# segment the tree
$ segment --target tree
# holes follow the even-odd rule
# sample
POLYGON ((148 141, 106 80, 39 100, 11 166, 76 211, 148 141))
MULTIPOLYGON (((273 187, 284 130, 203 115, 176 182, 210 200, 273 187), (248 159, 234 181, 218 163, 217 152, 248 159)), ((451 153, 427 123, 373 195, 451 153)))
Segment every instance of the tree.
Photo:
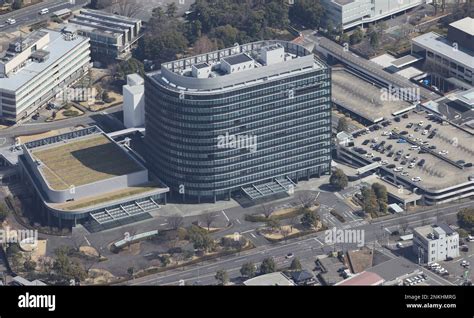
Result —
POLYGON ((36 262, 30 259, 28 259, 28 260, 24 262, 24 267, 25 271, 30 272, 35 270, 37 265, 36 262))
POLYGON ((141 60, 146 59, 153 61, 156 63, 161 63, 176 59, 178 54, 183 54, 188 47, 188 41, 184 34, 185 27, 180 21, 175 18, 171 18, 165 15, 160 15, 161 11, 154 11, 153 15, 149 21, 143 37, 140 38, 138 47, 136 54, 141 60))
POLYGON ((184 218, 181 216, 176 214, 168 218, 168 224, 169 224, 171 229, 176 230, 181 227, 184 221, 184 218))
POLYGON ((346 118, 344 117, 340 117, 338 121, 337 130, 338 133, 344 131, 348 132, 348 122, 346 118))
MULTIPOLYGON (((111 7, 110 8, 113 12, 114 13, 124 16, 129 17, 133 17, 137 15, 140 11, 141 6, 140 5, 137 1, 138 0, 113 0, 113 2, 111 7)), ((106 2, 112 2, 111 0, 105 0, 105 3, 101 5, 104 6, 108 6, 106 2)))
POLYGON ((364 212, 369 213, 372 217, 376 217, 379 210, 379 207, 377 201, 377 197, 376 197, 375 193, 371 187, 363 187, 361 190, 363 206, 364 212))
POLYGON ((376 197, 376 200, 378 204, 377 208, 378 212, 383 214, 387 213, 388 205, 388 199, 387 190, 385 186, 379 183, 375 183, 373 184, 372 185, 372 189, 376 197))
POLYGON ((69 254, 71 250, 66 247, 61 247, 55 250, 55 258, 53 264, 53 269, 56 273, 59 279, 59 280, 69 282, 72 278, 77 282, 84 280, 87 276, 86 272, 82 266, 78 263, 70 260, 69 254))
POLYGON ((350 39, 349 41, 349 37, 348 33, 343 33, 341 36, 340 42, 343 43, 349 43, 350 39))
POLYGON ((176 14, 178 9, 176 4, 175 2, 171 2, 167 4, 166 9, 166 15, 169 17, 174 17, 176 14))
POLYGON ((263 260, 261 265, 260 268, 260 273, 262 274, 266 274, 271 273, 276 271, 276 264, 273 258, 272 257, 268 257, 263 260))
POLYGON ((12 5, 12 9, 15 10, 17 10, 23 8, 23 0, 15 0, 12 5))
POLYGON ((318 219, 316 213, 312 211, 308 210, 306 210, 303 215, 301 219, 301 221, 302 225, 309 228, 313 227, 318 219))
POLYGON ((207 213, 201 216, 202 221, 206 224, 208 232, 210 231, 210 226, 211 228, 212 223, 214 223, 216 219, 216 215, 211 212, 209 213, 207 213))
POLYGON ((290 9, 289 14, 291 20, 294 20, 304 24, 306 26, 313 29, 318 28, 321 24, 321 20, 324 13, 324 9, 319 0, 296 0, 294 4, 290 9))
POLYGON ((377 48, 379 44, 379 36, 377 32, 375 31, 369 34, 370 40, 370 44, 373 48, 377 48))
POLYGON ((357 28, 350 36, 349 38, 350 44, 356 44, 361 42, 364 36, 364 34, 361 28, 357 28))
POLYGON ((297 196, 298 201, 299 201, 303 208, 310 208, 316 204, 316 199, 317 201, 318 194, 313 192, 299 192, 297 196))
POLYGON ((170 256, 168 255, 165 255, 161 256, 160 260, 162 264, 162 267, 164 267, 168 266, 171 262, 170 256))
POLYGON ((219 283, 221 285, 227 285, 229 282, 229 277, 227 271, 223 270, 218 270, 216 273, 215 278, 219 283))
POLYGON ((291 233, 291 229, 290 229, 286 227, 285 227, 283 228, 282 228, 280 232, 283 237, 285 241, 286 242, 288 238, 291 233))
POLYGON ((271 219, 268 219, 266 223, 267 227, 269 227, 273 230, 275 231, 276 230, 280 228, 280 226, 281 226, 279 221, 273 218, 269 218, 271 219))
POLYGON ((197 226, 193 225, 192 225, 189 230, 188 232, 190 241, 192 242, 195 249, 207 251, 211 250, 214 246, 214 242, 213 240, 205 230, 197 226))
POLYGON ((474 229, 474 208, 466 208, 461 210, 457 213, 457 217, 459 225, 466 230, 471 233, 474 229))
POLYGON ((198 38, 198 39, 195 43, 193 49, 195 54, 201 54, 213 51, 217 49, 217 46, 215 42, 211 40, 208 36, 205 35, 198 38))
POLYGON ((264 203, 260 205, 260 210, 263 215, 268 219, 271 215, 273 213, 273 209, 272 207, 264 203))
POLYGON ((240 270, 241 275, 245 277, 250 278, 254 277, 256 273, 256 267, 254 263, 250 262, 247 262, 243 264, 240 270))
POLYGON ((404 235, 405 235, 407 230, 409 226, 409 223, 407 219, 403 218, 404 219, 401 219, 399 223, 400 227, 402 230, 404 235))
POLYGON ((298 271, 302 270, 302 266, 298 258, 294 258, 290 266, 290 269, 293 270, 298 271))
POLYGON ((2 203, 0 203, 0 223, 2 223, 8 217, 9 211, 6 205, 2 203))
POLYGON ((135 272, 135 268, 133 267, 129 267, 127 270, 128 275, 132 278, 134 277, 135 272))
POLYGON ((341 190, 348 186, 348 179, 347 177, 341 169, 338 168, 337 167, 331 175, 330 180, 330 184, 335 187, 339 190, 341 190))

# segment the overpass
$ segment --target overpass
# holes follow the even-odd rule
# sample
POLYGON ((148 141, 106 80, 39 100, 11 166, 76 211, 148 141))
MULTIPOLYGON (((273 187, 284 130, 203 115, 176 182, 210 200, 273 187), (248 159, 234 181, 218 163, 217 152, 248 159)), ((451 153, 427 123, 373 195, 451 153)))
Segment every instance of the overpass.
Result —
POLYGON ((383 70, 382 67, 375 63, 358 56, 346 48, 324 37, 317 38, 315 50, 325 56, 329 61, 331 60, 340 62, 353 72, 371 82, 385 88, 392 87, 392 89, 399 90, 402 99, 411 102, 416 102, 420 99, 429 100, 440 98, 440 95, 425 88, 417 85, 405 78, 397 74, 391 74, 383 70))

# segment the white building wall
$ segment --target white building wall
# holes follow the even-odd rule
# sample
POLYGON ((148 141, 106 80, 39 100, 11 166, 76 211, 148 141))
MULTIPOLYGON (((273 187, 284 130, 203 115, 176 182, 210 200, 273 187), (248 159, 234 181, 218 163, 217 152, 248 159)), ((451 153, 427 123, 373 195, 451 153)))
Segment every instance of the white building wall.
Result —
POLYGON ((123 86, 123 101, 124 123, 125 128, 131 128, 140 127, 144 126, 145 120, 145 110, 144 89, 143 78, 140 85, 135 79, 138 75, 134 73, 134 78, 127 78, 127 83, 129 84, 123 86))
POLYGON ((349 3, 341 4, 334 0, 322 0, 321 2, 325 9, 327 17, 332 20, 335 26, 342 25, 344 29, 351 28, 364 23, 370 23, 391 15, 414 7, 421 4, 433 2, 430 0, 355 0, 349 3))

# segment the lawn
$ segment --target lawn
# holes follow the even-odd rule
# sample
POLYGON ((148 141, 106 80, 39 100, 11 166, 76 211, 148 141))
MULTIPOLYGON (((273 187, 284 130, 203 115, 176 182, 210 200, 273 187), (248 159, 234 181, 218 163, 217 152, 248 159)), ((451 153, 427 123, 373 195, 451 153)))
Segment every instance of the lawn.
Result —
POLYGON ((57 190, 63 190, 67 189, 71 186, 80 186, 113 177, 132 173, 143 169, 135 162, 118 146, 103 135, 99 135, 72 141, 47 148, 43 148, 33 152, 33 156, 40 160, 43 164, 40 169, 51 188, 57 190))

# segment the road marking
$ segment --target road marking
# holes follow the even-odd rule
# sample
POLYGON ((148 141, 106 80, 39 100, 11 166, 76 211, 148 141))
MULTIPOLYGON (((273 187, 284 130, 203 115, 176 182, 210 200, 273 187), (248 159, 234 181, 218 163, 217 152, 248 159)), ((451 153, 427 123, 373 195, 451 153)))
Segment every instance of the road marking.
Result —
POLYGON ((255 229, 250 229, 252 230, 248 230, 240 233, 240 234, 244 234, 249 233, 255 231, 255 229))
POLYGON ((320 245, 324 245, 318 238, 314 238, 314 240, 318 242, 320 245))
POLYGON ((236 219, 236 222, 239 224, 241 224, 241 221, 238 219, 236 219))
POLYGON ((84 238, 86 242, 90 247, 91 245, 91 244, 89 240, 88 240, 86 236, 84 236, 84 238))
POLYGON ((221 211, 224 216, 229 223, 230 220, 224 211, 223 209, 222 211, 221 211))
POLYGON ((164 226, 168 224, 169 223, 164 223, 160 224, 160 226, 164 226))
POLYGON ((253 233, 249 234, 254 238, 256 238, 256 237, 253 233))

